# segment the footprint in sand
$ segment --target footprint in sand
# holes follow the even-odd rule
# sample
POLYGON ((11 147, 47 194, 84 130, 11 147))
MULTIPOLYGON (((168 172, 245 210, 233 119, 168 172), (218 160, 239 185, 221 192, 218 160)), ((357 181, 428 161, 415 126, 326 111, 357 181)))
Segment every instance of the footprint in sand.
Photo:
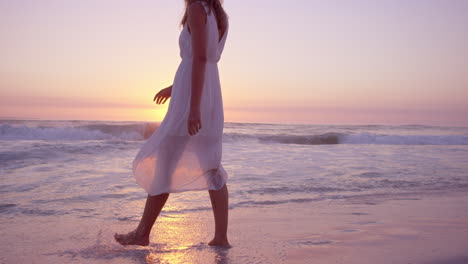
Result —
POLYGON ((360 225, 375 224, 379 222, 374 221, 360 221, 358 222, 351 223, 354 224, 360 225))
POLYGON ((344 229, 340 231, 343 232, 350 233, 353 232, 357 232, 360 230, 354 229, 344 229))
POLYGON ((350 214, 355 215, 368 215, 370 214, 358 212, 354 212, 350 214))
POLYGON ((305 246, 312 246, 325 245, 334 243, 333 241, 327 240, 315 240, 317 241, 309 240, 303 240, 299 241, 295 241, 291 243, 293 244, 305 246))

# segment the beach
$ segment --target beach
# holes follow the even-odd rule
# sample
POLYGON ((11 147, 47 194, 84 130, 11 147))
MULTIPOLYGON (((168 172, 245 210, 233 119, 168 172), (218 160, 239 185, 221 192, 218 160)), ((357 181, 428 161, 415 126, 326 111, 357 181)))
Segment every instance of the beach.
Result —
POLYGON ((229 234, 233 248, 227 249, 217 249, 206 246, 212 233, 213 220, 210 212, 194 212, 174 217, 162 216, 157 222, 151 236, 152 241, 149 247, 130 246, 124 247, 114 243, 112 232, 128 230, 134 227, 136 223, 124 223, 117 221, 78 220, 68 216, 54 218, 12 219, 2 223, 3 238, 10 243, 1 243, 2 263, 277 263, 395 263, 458 264, 467 263, 468 213, 466 209, 468 194, 441 194, 436 196, 413 195, 396 199, 376 201, 370 202, 365 198, 348 201, 322 201, 311 204, 287 204, 257 208, 235 209, 231 211, 229 234))
POLYGON ((138 122, 3 120, 0 124, 0 139, 2 146, 0 154, 0 192, 2 200, 0 206, 0 232, 4 240, 0 245, 0 263, 319 263, 390 263, 455 264, 468 263, 468 210, 468 129, 460 127, 406 126, 277 125, 269 124, 226 123, 223 141, 223 165, 229 174, 230 209, 229 238, 233 247, 229 249, 212 248, 206 244, 213 236, 214 226, 208 193, 204 191, 171 194, 151 233, 151 242, 148 247, 122 246, 114 242, 113 235, 135 229, 143 210, 146 194, 135 182, 131 173, 131 161, 149 133, 158 125, 138 122))

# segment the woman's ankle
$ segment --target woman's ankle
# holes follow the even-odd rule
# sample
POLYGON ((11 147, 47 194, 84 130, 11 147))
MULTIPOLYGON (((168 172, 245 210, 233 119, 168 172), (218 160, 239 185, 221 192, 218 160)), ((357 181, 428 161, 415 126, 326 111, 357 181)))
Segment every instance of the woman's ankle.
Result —
POLYGON ((139 225, 135 231, 137 236, 142 237, 149 237, 151 230, 149 230, 146 228, 140 226, 139 225))
POLYGON ((214 239, 216 240, 223 241, 227 241, 227 234, 216 234, 215 232, 214 239))

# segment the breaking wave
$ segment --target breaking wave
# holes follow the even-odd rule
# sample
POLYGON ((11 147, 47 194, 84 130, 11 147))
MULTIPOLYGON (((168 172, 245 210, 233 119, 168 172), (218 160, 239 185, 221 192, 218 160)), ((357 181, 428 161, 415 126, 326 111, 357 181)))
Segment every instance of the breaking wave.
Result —
POLYGON ((468 136, 452 135, 434 136, 436 135, 390 135, 366 133, 357 133, 351 134, 330 132, 328 133, 309 135, 289 135, 285 134, 279 135, 254 135, 231 133, 226 133, 227 140, 235 141, 238 140, 257 140, 261 142, 268 143, 296 144, 305 145, 318 145, 341 144, 371 144, 394 145, 468 145, 468 136))
MULTIPOLYGON (((343 144, 373 144, 396 145, 468 145, 468 136, 464 135, 409 135, 383 134, 368 132, 333 132, 310 134, 299 134, 295 131, 294 134, 259 134, 254 131, 230 132, 235 130, 225 129, 224 140, 228 142, 251 141, 263 143, 297 144, 302 145, 320 145, 343 144)), ((0 140, 111 140, 134 140, 139 141, 147 139, 158 127, 157 123, 112 124, 101 123, 97 124, 84 124, 73 126, 34 126, 10 124, 0 124, 0 140)))
POLYGON ((65 126, 61 127, 45 126, 40 126, 34 127, 23 125, 16 125, 4 124, 0 125, 0 140, 105 140, 110 139, 133 140, 142 140, 147 138, 157 129, 157 124, 151 123, 145 123, 141 124, 127 124, 123 125, 113 124, 90 124, 78 126, 65 126))

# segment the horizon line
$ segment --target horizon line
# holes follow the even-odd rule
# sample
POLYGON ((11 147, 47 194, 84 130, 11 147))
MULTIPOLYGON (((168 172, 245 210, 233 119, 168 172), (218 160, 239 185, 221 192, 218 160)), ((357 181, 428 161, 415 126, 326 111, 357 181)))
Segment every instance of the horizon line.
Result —
MULTIPOLYGON (((406 123, 396 124, 374 123, 367 124, 361 123, 352 124, 338 123, 315 123, 293 122, 274 123, 270 122, 252 122, 247 121, 243 122, 237 121, 225 121, 224 123, 238 124, 277 125, 316 125, 339 126, 391 126, 395 127, 402 126, 412 126, 435 127, 463 128, 468 128, 468 125, 440 125, 419 123, 406 123)), ((58 122, 63 121, 73 121, 71 122, 80 121, 103 122, 136 122, 156 123, 160 123, 163 121, 135 120, 119 120, 97 119, 61 119, 39 118, 13 117, 6 117, 0 116, 0 121, 10 120, 19 121, 54 121, 58 122)))

